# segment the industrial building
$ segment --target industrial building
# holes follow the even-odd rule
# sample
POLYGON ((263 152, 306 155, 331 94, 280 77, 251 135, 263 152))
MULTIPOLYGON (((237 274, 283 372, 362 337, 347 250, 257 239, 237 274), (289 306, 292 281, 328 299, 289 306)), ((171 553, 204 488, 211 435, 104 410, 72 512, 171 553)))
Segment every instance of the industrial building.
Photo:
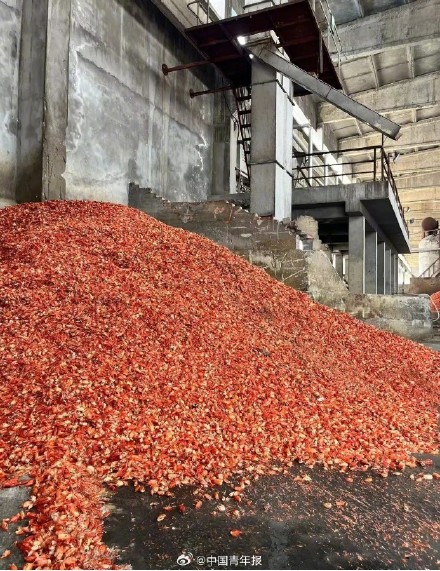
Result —
MULTIPOLYGON (((0 542, 0 569, 7 568, 10 557, 27 568, 111 568, 115 561, 137 568, 196 565, 194 534, 201 537, 199 549, 224 532, 226 548, 245 547, 237 568, 258 567, 257 555, 270 553, 266 568, 400 568, 426 568, 439 562, 437 508, 424 512, 420 506, 438 504, 438 495, 420 486, 440 478, 433 442, 439 375, 438 355, 408 339, 440 352, 440 0, 0 0, 0 228, 0 375, 0 493, 0 520, 3 531, 28 517, 22 560, 10 538, 0 542), (278 495, 267 475, 284 478, 285 490, 312 480, 307 469, 322 465, 312 500, 298 493, 297 514, 304 506, 305 530, 286 533, 288 493, 278 495), (136 490, 160 495, 157 503, 118 494, 105 539, 97 490, 122 488, 131 482, 136 490), (19 416, 5 412, 17 384, 17 411, 28 396, 22 379, 36 384, 25 416, 32 429, 27 450, 19 416), (249 405, 238 412, 214 402, 212 420, 205 405, 219 396, 227 403, 236 393, 249 405), (383 513, 404 505, 387 544, 380 543, 391 523, 383 513), (384 481, 391 474, 403 475, 405 467, 421 488, 384 481), (180 527, 175 515, 188 517, 188 502, 206 518, 180 527), (254 475, 263 476, 252 499, 240 502, 254 475), (334 508, 345 510, 350 514, 334 521, 318 519, 334 508), (145 512, 156 526, 146 543, 142 537, 145 512), (67 376, 55 397, 44 392, 54 370, 53 388, 67 376), (413 510, 419 536, 415 540, 405 522, 413 510), (358 531, 345 545, 344 517, 358 531), (142 375, 153 385, 151 417, 142 375), (227 493, 206 491, 213 484, 236 486, 227 493), (184 486, 201 484, 204 495, 194 497, 184 486), (221 423, 233 423, 241 449, 221 423), (172 429, 160 426, 160 415, 170 413, 172 429), (206 359, 186 353, 188 340, 206 359), (200 385, 200 396, 187 379, 191 373, 200 385), (292 340, 283 338, 283 311, 292 340), (351 469, 360 492, 351 496, 351 469), (36 421, 46 426, 48 437, 38 435, 36 421), (431 455, 420 460, 407 460, 416 451, 431 455), (135 527, 139 539, 123 544, 135 527), (401 417, 408 403, 408 432, 401 417), (151 555, 160 542, 167 554, 151 555), (171 536, 183 542, 174 554, 171 536), (216 466, 218 449, 228 457, 216 466), (316 430, 306 417, 323 421, 316 430), (289 370, 288 354, 295 364, 295 376, 289 370), (191 453, 200 464, 192 471, 191 453), (184 440, 194 426, 194 441, 184 440), (77 433, 89 444, 81 449, 77 433), (366 517, 368 533, 358 525, 366 517), (108 546, 120 549, 118 560, 108 546), (73 505, 60 516, 66 501, 73 505), (287 304, 282 312, 275 299, 287 304)), ((198 568, 224 565, 204 554, 198 568)))

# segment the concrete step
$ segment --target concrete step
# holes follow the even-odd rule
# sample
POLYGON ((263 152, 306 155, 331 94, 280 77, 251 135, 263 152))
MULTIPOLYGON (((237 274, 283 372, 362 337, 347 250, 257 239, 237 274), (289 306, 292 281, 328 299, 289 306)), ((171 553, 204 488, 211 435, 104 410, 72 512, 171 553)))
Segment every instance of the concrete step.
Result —
MULTIPOLYGON (((294 224, 283 224, 269 217, 261 218, 232 202, 234 195, 218 196, 209 201, 200 203, 172 203, 157 196, 149 190, 131 184, 129 195, 130 205, 173 227, 181 228, 208 238, 234 252, 252 264, 263 269, 274 278, 288 286, 307 293, 318 302, 349 314, 375 326, 401 335, 420 340, 434 336, 427 297, 419 296, 397 296, 351 295, 324 251, 315 250, 307 251, 300 250, 296 248, 298 232, 305 229, 300 225, 297 229, 294 224)), ((243 195, 238 198, 243 201, 243 195)))
POLYGON ((249 205, 250 199, 249 193, 242 193, 235 195, 214 196, 210 201, 199 203, 172 203, 157 196, 148 189, 143 189, 135 185, 130 185, 129 196, 129 205, 139 209, 167 224, 204 236, 236 253, 254 265, 261 267, 276 279, 295 289, 314 295, 318 289, 324 289, 340 296, 347 294, 347 289, 325 254, 320 251, 307 252, 297 249, 297 238, 300 234, 293 224, 279 222, 270 217, 261 218, 251 213, 240 205, 249 205))

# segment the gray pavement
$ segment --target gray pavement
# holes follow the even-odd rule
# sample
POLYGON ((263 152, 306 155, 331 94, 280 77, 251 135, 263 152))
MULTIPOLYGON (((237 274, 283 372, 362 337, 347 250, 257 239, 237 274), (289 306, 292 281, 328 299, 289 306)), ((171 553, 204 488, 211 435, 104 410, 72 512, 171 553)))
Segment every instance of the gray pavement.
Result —
MULTIPOLYGON (((30 497, 30 489, 26 487, 18 487, 0 490, 0 521, 6 518, 12 517, 22 510, 22 504, 30 497)), ((15 564, 20 569, 23 565, 23 560, 21 553, 15 545, 18 538, 15 533, 19 526, 24 526, 23 521, 9 525, 8 532, 0 531, 0 557, 6 550, 10 550, 12 553, 10 557, 4 559, 0 559, 0 570, 9 569, 10 564, 15 564)))
MULTIPOLYGON (((179 569, 178 558, 186 552, 194 555, 186 569, 438 569, 440 565, 440 513, 438 480, 422 478, 440 470, 439 456, 431 458, 435 465, 408 470, 385 478, 368 472, 352 472, 346 475, 317 467, 309 469, 297 464, 286 474, 262 477, 249 487, 239 503, 230 498, 230 488, 225 486, 217 490, 220 494, 219 500, 202 498, 203 506, 196 510, 194 504, 197 497, 191 487, 177 490, 174 497, 163 498, 134 492, 132 487, 121 488, 112 499, 112 513, 105 523, 106 543, 119 551, 118 563, 137 569, 179 569), (238 565, 231 564, 229 557, 240 556, 238 565), (231 530, 241 530, 240 537, 231 537, 231 530), (159 514, 167 514, 163 521, 157 522, 159 514), (305 475, 311 478, 301 481, 294 479, 305 475), (221 562, 225 555, 229 560, 225 567, 221 562), (179 504, 185 506, 183 513, 178 508, 179 504), (163 509, 168 506, 172 506, 171 512, 163 509)), ((212 496, 216 490, 205 490, 212 496)))

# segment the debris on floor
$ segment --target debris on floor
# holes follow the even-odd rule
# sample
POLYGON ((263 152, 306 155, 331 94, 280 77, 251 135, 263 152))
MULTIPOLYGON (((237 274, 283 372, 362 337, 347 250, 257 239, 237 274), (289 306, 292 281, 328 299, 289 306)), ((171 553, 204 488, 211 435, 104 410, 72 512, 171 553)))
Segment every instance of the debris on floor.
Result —
MULTIPOLYGON (((179 485, 196 485, 199 489, 229 484, 238 506, 243 490, 261 475, 282 473, 296 462, 350 472, 371 468, 384 476, 416 464, 413 453, 433 453, 438 449, 437 410, 439 402, 440 356, 426 348, 364 324, 344 314, 328 309, 278 282, 224 248, 198 236, 168 227, 133 209, 111 204, 61 201, 17 206, 0 211, 0 309, 0 405, 0 487, 31 485, 33 494, 23 507, 26 523, 18 531, 27 568, 110 568, 115 556, 103 542, 104 493, 133 481, 136 489, 170 496, 179 485)), ((241 528, 230 527, 231 537, 241 538, 241 528)))

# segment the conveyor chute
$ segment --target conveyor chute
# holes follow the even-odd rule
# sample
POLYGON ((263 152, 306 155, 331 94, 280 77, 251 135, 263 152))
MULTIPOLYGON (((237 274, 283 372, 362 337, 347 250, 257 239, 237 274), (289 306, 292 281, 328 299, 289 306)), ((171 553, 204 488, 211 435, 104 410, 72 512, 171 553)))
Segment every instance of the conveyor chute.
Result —
POLYGON ((261 61, 270 66, 290 79, 296 84, 309 91, 321 97, 327 101, 353 117, 369 125, 375 130, 392 139, 397 140, 399 136, 400 126, 387 118, 359 103, 350 97, 337 90, 321 80, 311 75, 274 52, 268 43, 258 44, 249 47, 249 52, 261 61))

